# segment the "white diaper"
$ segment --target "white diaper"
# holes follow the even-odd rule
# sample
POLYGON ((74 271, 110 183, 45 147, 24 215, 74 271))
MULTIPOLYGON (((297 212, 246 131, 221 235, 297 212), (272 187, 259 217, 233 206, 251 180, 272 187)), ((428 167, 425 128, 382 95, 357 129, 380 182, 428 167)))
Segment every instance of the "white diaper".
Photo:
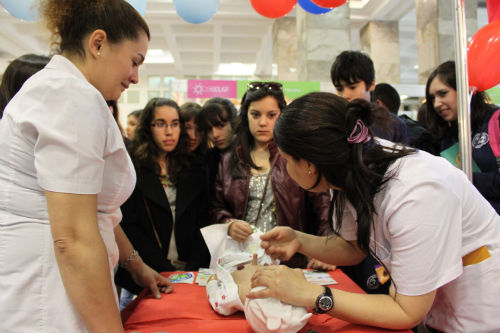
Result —
POLYGON ((268 263, 279 264, 279 260, 271 260, 270 257, 266 255, 264 250, 260 245, 260 236, 263 233, 257 229, 251 234, 245 242, 239 242, 232 239, 228 234, 228 230, 229 224, 214 224, 203 228, 202 227, 201 232, 211 256, 210 269, 217 269, 217 261, 225 255, 233 253, 247 253, 250 257, 250 261, 251 261, 253 253, 257 253, 257 255, 261 264, 268 263), (263 256, 269 258, 265 263, 260 261, 263 256))
MULTIPOLYGON (((298 307, 283 303, 277 299, 273 298, 255 299, 250 299, 246 298, 244 313, 247 320, 255 332, 264 333, 295 333, 304 327, 307 323, 312 314, 307 312, 304 307, 298 307)), ((265 287, 256 287, 251 290, 253 291, 257 291, 265 289, 265 287)))

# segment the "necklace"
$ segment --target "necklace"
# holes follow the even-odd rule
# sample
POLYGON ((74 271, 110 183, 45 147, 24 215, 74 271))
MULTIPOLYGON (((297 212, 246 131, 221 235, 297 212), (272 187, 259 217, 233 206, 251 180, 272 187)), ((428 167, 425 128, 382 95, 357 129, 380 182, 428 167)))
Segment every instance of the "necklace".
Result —
POLYGON ((270 155, 269 150, 254 150, 250 152, 250 155, 254 164, 261 168, 260 170, 258 169, 252 169, 252 174, 257 175, 265 174, 269 172, 270 168, 270 164, 269 159, 270 155))

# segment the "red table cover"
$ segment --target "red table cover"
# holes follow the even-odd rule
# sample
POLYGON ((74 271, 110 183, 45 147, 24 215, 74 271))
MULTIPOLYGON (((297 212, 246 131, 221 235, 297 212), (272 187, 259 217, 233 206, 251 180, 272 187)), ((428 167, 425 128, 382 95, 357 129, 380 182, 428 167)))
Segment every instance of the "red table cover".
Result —
MULTIPOLYGON (((122 312, 122 318, 126 332, 140 332, 144 333, 155 332, 181 333, 186 332, 243 332, 254 333, 245 318, 243 312, 239 312, 230 316, 223 316, 216 313, 211 307, 208 301, 205 287, 201 287, 196 284, 175 283, 172 294, 163 294, 160 300, 154 299, 150 293, 145 290, 126 308, 122 312)), ((354 324, 324 314, 312 316, 307 324, 299 333, 326 332, 403 332, 407 333, 412 331, 396 331, 354 324)), ((329 273, 338 283, 335 288, 351 292, 365 293, 340 270, 336 270, 329 273)), ((164 272, 164 276, 179 272, 164 272)))

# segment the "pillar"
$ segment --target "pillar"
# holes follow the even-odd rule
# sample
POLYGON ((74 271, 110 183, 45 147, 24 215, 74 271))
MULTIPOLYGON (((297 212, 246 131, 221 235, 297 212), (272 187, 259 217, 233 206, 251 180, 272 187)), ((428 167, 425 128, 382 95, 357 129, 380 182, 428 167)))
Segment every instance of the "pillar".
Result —
POLYGON ((323 15, 313 15, 301 10, 296 10, 297 32, 298 46, 297 50, 298 56, 298 64, 297 69, 298 75, 298 79, 302 81, 319 81, 321 82, 330 81, 330 68, 336 56, 342 51, 351 49, 350 24, 350 10, 347 3, 323 15))
POLYGON ((400 62, 399 39, 399 26, 397 21, 370 21, 360 30, 360 40, 361 50, 369 55, 374 63, 375 71, 375 78, 376 82, 384 82, 392 84, 396 84, 400 83, 400 62))
MULTIPOLYGON (((415 0, 417 28, 418 70, 418 79, 420 84, 425 84, 430 73, 441 63, 455 58, 455 41, 454 14, 453 1, 447 0, 415 0)), ((470 37, 477 31, 477 1, 464 1, 465 5, 467 36, 470 37)))
POLYGON ((276 64, 277 68, 277 80, 292 81, 298 79, 297 70, 297 38, 296 19, 292 17, 284 17, 275 20, 272 28, 273 44, 273 64, 276 64))

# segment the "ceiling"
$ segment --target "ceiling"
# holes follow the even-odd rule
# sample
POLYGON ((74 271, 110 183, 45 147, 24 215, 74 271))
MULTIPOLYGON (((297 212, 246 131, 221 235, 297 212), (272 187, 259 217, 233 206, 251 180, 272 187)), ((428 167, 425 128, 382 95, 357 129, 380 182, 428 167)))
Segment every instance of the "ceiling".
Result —
MULTIPOLYGON (((248 78, 242 73, 238 73, 232 68, 226 77, 224 73, 218 73, 221 64, 240 63, 256 67, 258 72, 270 76, 273 74, 261 71, 272 57, 272 47, 268 46, 272 36, 272 25, 274 21, 257 14, 248 0, 221 0, 216 14, 210 21, 198 25, 187 23, 178 16, 171 0, 147 0, 145 16, 151 31, 151 41, 148 49, 157 51, 162 50, 169 54, 171 63, 146 63, 142 69, 142 74, 152 74, 165 75, 181 78, 248 78)), ((400 38, 401 83, 416 83, 417 79, 416 25, 414 0, 350 0, 351 32, 352 49, 359 49, 359 31, 369 20, 399 20, 400 38)), ((39 22, 25 22, 11 16, 4 10, 0 9, 0 74, 12 59, 26 53, 48 54, 49 50, 48 33, 39 22)), ((298 6, 287 16, 294 17, 296 11, 303 9, 298 6)))

